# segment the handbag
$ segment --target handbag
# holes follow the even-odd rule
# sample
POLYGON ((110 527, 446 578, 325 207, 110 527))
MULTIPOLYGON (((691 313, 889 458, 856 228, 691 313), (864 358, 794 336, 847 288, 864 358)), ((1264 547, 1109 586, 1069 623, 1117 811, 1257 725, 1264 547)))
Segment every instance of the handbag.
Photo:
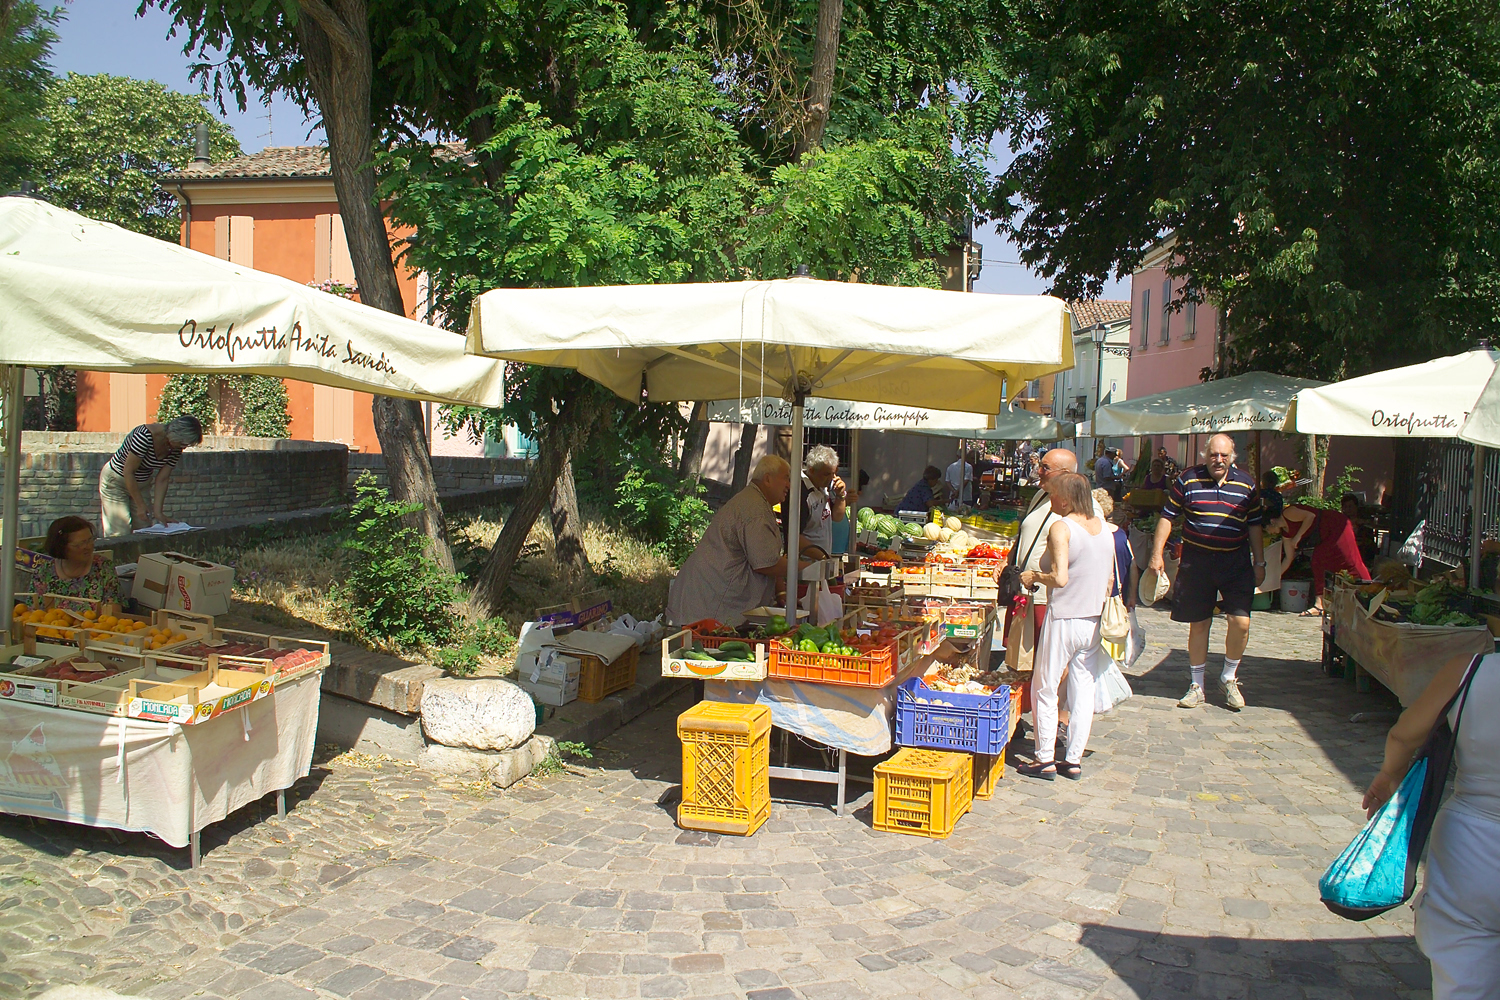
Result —
POLYGON ((1129 613, 1121 596, 1118 575, 1118 561, 1115 557, 1112 543, 1110 556, 1112 567, 1112 593, 1105 599, 1100 616, 1100 632, 1101 638, 1122 644, 1131 634, 1131 622, 1129 613))
POLYGON ((1379 809, 1319 880, 1320 899, 1329 910, 1348 919, 1363 921, 1407 902, 1415 891, 1417 867, 1433 825, 1449 775, 1458 731, 1468 692, 1483 656, 1472 661, 1463 683, 1444 708, 1422 749, 1418 752, 1396 793, 1379 809), (1458 698, 1463 698, 1454 726, 1449 728, 1448 716, 1458 698))
MULTIPOLYGON (((1008 603, 1025 593, 1026 589, 1021 580, 1021 573, 1045 532, 1039 530, 1025 554, 1018 563, 1012 559, 1001 569, 997 579, 997 596, 1000 604, 1008 603)), ((1033 506, 1026 514, 1033 512, 1037 508, 1033 506)))

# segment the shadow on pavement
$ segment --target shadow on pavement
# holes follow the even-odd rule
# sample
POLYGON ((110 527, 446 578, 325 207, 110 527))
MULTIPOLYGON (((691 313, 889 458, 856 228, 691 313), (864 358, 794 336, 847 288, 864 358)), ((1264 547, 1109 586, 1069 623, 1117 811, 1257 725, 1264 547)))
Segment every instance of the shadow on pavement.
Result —
MULTIPOLYGON (((1085 924, 1080 942, 1140 997, 1155 1000, 1204 1000, 1243 996, 1247 979, 1254 985, 1248 996, 1295 999, 1350 993, 1362 1000, 1394 1000, 1399 991, 1430 989, 1430 968, 1411 938, 1303 940, 1239 939, 1223 936, 1190 936, 1085 924)), ((1103 985, 1103 974, 1044 958, 1029 961, 1034 957, 1013 948, 1014 954, 994 956, 1053 981, 1085 990, 1103 985)))

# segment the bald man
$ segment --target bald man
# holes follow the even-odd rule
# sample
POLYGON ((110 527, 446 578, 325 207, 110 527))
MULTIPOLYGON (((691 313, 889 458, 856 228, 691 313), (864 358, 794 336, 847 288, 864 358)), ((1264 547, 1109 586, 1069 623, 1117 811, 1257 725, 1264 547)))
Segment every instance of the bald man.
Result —
POLYGON ((1164 548, 1176 518, 1183 515, 1183 552, 1175 584, 1171 620, 1190 624, 1189 647, 1191 686, 1177 705, 1189 710, 1205 703, 1204 682, 1212 616, 1216 604, 1227 618, 1224 664, 1220 679, 1228 708, 1237 711, 1246 705, 1238 684, 1237 669, 1247 643, 1252 599, 1265 574, 1261 500, 1250 475, 1234 467, 1236 452, 1232 437, 1216 433, 1208 443, 1203 464, 1184 470, 1174 481, 1156 527, 1148 568, 1164 574, 1164 548))

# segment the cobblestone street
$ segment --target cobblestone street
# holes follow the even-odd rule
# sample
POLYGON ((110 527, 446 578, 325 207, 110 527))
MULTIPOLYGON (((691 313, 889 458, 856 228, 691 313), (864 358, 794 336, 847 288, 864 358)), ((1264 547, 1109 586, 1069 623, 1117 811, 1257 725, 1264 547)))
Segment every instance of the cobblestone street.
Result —
POLYGON ((289 816, 279 821, 269 800, 206 832, 202 867, 148 838, 0 817, 0 996, 27 996, 62 982, 87 982, 158 1000, 198 997, 478 1000, 517 995, 556 998, 746 997, 767 1000, 914 996, 926 998, 1358 998, 1427 997, 1428 967, 1412 943, 1409 907, 1362 924, 1338 920, 1317 901, 1316 878, 1359 827, 1358 797, 1377 764, 1392 714, 1352 724, 1351 712, 1391 712, 1395 700, 1320 674, 1315 620, 1257 614, 1241 676, 1249 708, 1231 714, 1213 689, 1209 706, 1190 712, 1174 707, 1187 682, 1186 631, 1155 611, 1142 615, 1151 644, 1133 672, 1136 697, 1097 722, 1082 782, 1041 783, 1011 774, 942 841, 873 832, 867 785, 848 817, 834 816, 820 787, 775 783, 772 821, 748 840, 677 830, 672 795, 680 766, 672 719, 689 704, 686 693, 597 746, 592 763, 502 791, 441 781, 402 765, 348 757, 320 765, 288 798, 289 816), (784 797, 805 791, 819 800, 799 804, 784 797))

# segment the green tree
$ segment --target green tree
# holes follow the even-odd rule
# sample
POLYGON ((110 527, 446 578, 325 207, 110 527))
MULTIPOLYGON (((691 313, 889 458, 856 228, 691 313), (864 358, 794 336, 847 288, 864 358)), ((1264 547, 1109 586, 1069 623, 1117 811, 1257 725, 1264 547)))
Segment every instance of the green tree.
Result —
POLYGON ((196 416, 208 434, 225 422, 234 422, 247 435, 259 437, 286 438, 290 421, 289 400, 284 381, 279 378, 255 375, 223 375, 177 374, 169 377, 161 394, 156 420, 165 422, 182 413, 196 416), (233 402, 226 407, 225 393, 230 394, 233 402))
MULTIPOLYGON (((390 312, 405 315, 384 217, 378 201, 372 159, 381 127, 400 117, 392 108, 371 103, 376 77, 370 33, 371 10, 366 0, 141 0, 141 11, 153 6, 167 12, 188 37, 183 50, 204 60, 192 69, 222 101, 226 90, 244 110, 248 88, 285 94, 321 122, 328 142, 330 167, 362 303, 390 312)), ((453 562, 434 481, 420 406, 413 401, 377 394, 372 405, 375 428, 385 460, 391 496, 419 527, 442 570, 452 572, 453 562)))
POLYGON ((1012 57, 1018 106, 1011 143, 1019 153, 995 195, 1000 212, 1012 212, 1022 260, 1052 280, 1054 293, 1070 298, 1097 294, 1108 277, 1128 275, 1147 248, 1169 234, 1176 235, 1176 273, 1190 279, 1188 297, 1209 297, 1227 310, 1232 367, 1256 367, 1328 378, 1452 352, 1500 318, 1500 8, 1488 0, 1417 0, 1396 6, 1372 0, 1249 0, 1228 4, 1186 0, 1129 0, 1104 5, 1070 0, 1031 0, 1022 7, 1012 57))
POLYGON ((30 179, 38 141, 42 133, 40 117, 45 93, 52 76, 47 64, 56 36, 54 28, 60 16, 59 10, 45 8, 30 0, 6 0, 0 3, 0 194, 14 189, 20 181, 30 179))
POLYGON ((48 85, 42 114, 43 126, 34 175, 46 200, 88 216, 176 243, 181 238, 177 199, 155 182, 159 175, 186 167, 194 155, 193 126, 209 124, 211 158, 222 161, 240 154, 240 147, 231 130, 212 115, 200 97, 176 93, 155 81, 112 76, 71 74, 48 85))

